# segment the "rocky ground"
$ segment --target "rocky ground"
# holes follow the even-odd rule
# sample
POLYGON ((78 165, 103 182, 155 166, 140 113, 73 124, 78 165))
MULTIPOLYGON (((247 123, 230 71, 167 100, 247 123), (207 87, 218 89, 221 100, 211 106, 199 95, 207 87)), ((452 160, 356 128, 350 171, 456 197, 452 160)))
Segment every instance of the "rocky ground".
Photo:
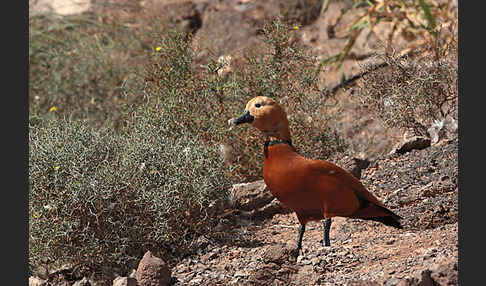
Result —
MULTIPOLYGON (((296 259, 291 254, 296 244, 298 221, 293 213, 273 200, 263 181, 236 185, 233 189, 234 210, 223 217, 222 223, 226 236, 218 239, 201 237, 195 245, 198 249, 197 253, 170 266, 171 285, 370 285, 458 285, 458 160, 458 139, 442 140, 436 145, 420 150, 412 150, 403 154, 393 153, 370 163, 367 168, 362 169, 352 160, 344 159, 337 163, 353 171, 358 177, 361 170, 362 183, 393 211, 403 217, 403 230, 397 230, 375 222, 356 219, 334 218, 331 230, 331 247, 322 247, 322 223, 309 223, 304 237, 302 253, 296 259)), ((116 278, 117 285, 129 285, 127 278, 116 278)), ((77 285, 98 285, 94 283, 77 285)))
MULTIPOLYGON (((373 222, 354 219, 334 218, 331 230, 331 247, 322 247, 322 223, 308 223, 304 238, 302 254, 294 260, 290 254, 296 244, 298 223, 294 214, 274 200, 261 181, 234 187, 234 206, 223 216, 221 227, 228 234, 217 239, 202 237, 198 240, 196 254, 176 262, 169 262, 171 277, 170 285, 400 285, 458 285, 458 144, 457 133, 421 150, 413 149, 402 154, 392 151, 394 145, 402 141, 403 130, 386 127, 370 113, 356 112, 359 103, 353 95, 353 89, 336 93, 334 100, 339 104, 335 119, 331 123, 351 145, 352 157, 336 159, 335 163, 351 171, 362 180, 363 184, 392 210, 403 217, 404 229, 398 230, 373 222)), ((201 59, 205 56, 204 48, 210 47, 213 53, 220 55, 236 54, 243 48, 258 44, 258 29, 265 19, 279 12, 284 1, 259 1, 243 0, 213 1, 209 0, 179 1, 152 1, 132 1, 136 13, 145 8, 167 10, 167 4, 180 28, 195 33, 197 45, 201 47, 201 59)), ((343 32, 352 19, 349 8, 353 1, 330 1, 327 9, 320 17, 311 11, 299 14, 298 7, 293 15, 301 16, 306 24, 298 31, 300 40, 323 58, 334 54, 344 47, 348 36, 343 32)), ((378 30, 357 39, 352 58, 345 61, 342 70, 330 69, 326 71, 326 85, 331 86, 338 84, 341 70, 348 77, 359 72, 362 67, 380 47, 381 38, 386 38, 387 27, 381 25, 378 30)), ((68 1, 31 0, 30 11, 55 11, 56 7, 62 7, 59 13, 64 15, 96 10, 96 4, 104 1, 80 1, 73 11, 67 11, 68 1)), ((115 285, 135 285, 135 273, 131 279, 118 279, 115 285)), ((47 285, 45 281, 31 276, 30 285, 47 285)), ((78 285, 112 285, 83 281, 77 281, 78 285)), ((74 285, 65 280, 58 285, 74 285)), ((116 0, 105 0, 110 4, 116 0)))
MULTIPOLYGON (((268 218, 249 219, 239 212, 234 218, 234 241, 229 244, 218 244, 207 240, 201 244, 200 254, 185 259, 172 269, 174 285, 458 285, 458 211, 457 160, 458 142, 456 138, 422 150, 413 150, 402 155, 394 154, 374 162, 362 172, 362 182, 389 207, 403 218, 404 229, 397 230, 378 223, 354 219, 334 218, 331 231, 331 247, 322 247, 322 223, 310 223, 305 233, 302 252, 295 262, 290 254, 296 243, 298 222, 294 214, 282 209, 267 213, 268 218)), ((254 197, 249 189, 249 196, 240 195, 239 199, 254 197)), ((263 188, 255 184, 252 189, 263 188)))

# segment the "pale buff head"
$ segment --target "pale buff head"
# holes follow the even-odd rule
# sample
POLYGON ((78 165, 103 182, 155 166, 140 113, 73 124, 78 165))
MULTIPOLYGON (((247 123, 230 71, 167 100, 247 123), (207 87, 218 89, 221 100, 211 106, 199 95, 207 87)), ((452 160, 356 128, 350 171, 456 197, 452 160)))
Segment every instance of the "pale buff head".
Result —
POLYGON ((289 124, 285 110, 274 100, 268 97, 259 96, 252 99, 247 103, 244 114, 238 118, 234 120, 234 124, 250 123, 255 127, 264 133, 265 137, 273 137, 282 140, 290 140, 289 124))

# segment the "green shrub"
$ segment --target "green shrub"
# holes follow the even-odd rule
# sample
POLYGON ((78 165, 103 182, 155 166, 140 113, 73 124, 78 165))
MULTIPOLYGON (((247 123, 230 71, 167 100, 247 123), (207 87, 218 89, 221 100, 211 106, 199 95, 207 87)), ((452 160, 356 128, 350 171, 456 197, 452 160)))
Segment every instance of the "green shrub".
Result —
POLYGON ((30 216, 29 255, 32 265, 39 265, 43 259, 58 263, 80 264, 92 270, 99 270, 101 266, 117 266, 126 270, 130 267, 136 267, 136 263, 147 249, 166 255, 160 247, 171 244, 172 252, 199 233, 209 227, 216 217, 210 215, 211 206, 224 202, 229 184, 222 169, 217 148, 210 148, 190 133, 173 139, 161 132, 159 126, 142 117, 135 117, 126 132, 120 135, 108 130, 94 130, 84 122, 59 120, 47 121, 30 128, 30 145, 29 179, 30 183, 29 210, 30 216))
MULTIPOLYGON (((124 271, 134 267, 145 250, 149 249, 163 257, 181 255, 194 239, 202 235, 209 235, 218 222, 216 213, 225 203, 230 184, 261 178, 263 137, 253 128, 229 128, 228 120, 241 114, 248 100, 257 95, 266 95, 278 100, 288 109, 295 145, 305 155, 323 158, 343 147, 331 129, 327 129, 323 91, 317 80, 322 68, 310 54, 292 40, 293 29, 277 20, 267 24, 263 30, 262 53, 247 53, 241 65, 232 65, 233 71, 225 75, 217 73, 223 67, 216 58, 210 58, 208 64, 201 66, 196 62, 190 36, 179 32, 152 30, 150 39, 136 41, 128 28, 128 37, 119 43, 108 36, 106 47, 99 33, 90 34, 91 29, 102 32, 105 26, 94 25, 78 34, 62 29, 31 36, 31 111, 29 133, 30 158, 29 163, 29 256, 30 264, 36 267, 44 263, 78 265, 89 272, 98 271, 104 267, 119 267, 124 271), (116 50, 125 55, 132 53, 131 49, 142 52, 146 62, 138 73, 134 71, 139 64, 133 61, 110 61, 110 51, 116 50), (220 151, 221 145, 230 145, 236 150, 234 160, 226 164, 220 151), (99 108, 90 109, 92 92, 95 88, 103 103, 99 108), (116 90, 128 76, 132 83, 116 90), (66 43, 60 39, 71 39, 78 44, 66 43), (106 97, 111 92, 119 101, 106 97), (57 110, 49 112, 50 106, 56 106, 57 110), (58 45, 51 45, 54 38, 58 45), (65 97, 68 91, 73 97, 65 97), (150 48, 141 48, 148 43, 150 48)), ((126 27, 118 27, 121 36, 126 27)))

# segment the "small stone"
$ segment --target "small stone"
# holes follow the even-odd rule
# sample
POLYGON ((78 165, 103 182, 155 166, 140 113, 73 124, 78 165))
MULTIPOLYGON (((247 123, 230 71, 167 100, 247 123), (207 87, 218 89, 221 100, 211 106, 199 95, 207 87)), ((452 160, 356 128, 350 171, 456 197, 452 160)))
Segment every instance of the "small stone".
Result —
POLYGON ((83 279, 76 282, 71 286, 91 286, 91 284, 89 280, 85 277, 83 277, 83 279))
POLYGON ((264 252, 262 257, 264 262, 273 262, 278 264, 282 264, 283 262, 287 261, 290 254, 292 250, 287 247, 282 247, 282 245, 273 245, 268 248, 264 252))
POLYGON ((201 277, 197 277, 193 279, 188 283, 192 284, 195 284, 199 285, 203 280, 201 277))
POLYGON ((395 286, 401 281, 398 278, 394 277, 393 277, 389 279, 384 283, 384 286, 395 286))
POLYGON ((128 277, 131 278, 135 278, 136 280, 136 269, 132 269, 132 270, 128 277))
POLYGON ((213 252, 215 251, 211 252, 210 252, 202 256, 201 256, 200 260, 203 262, 208 262, 208 261, 213 259, 217 257, 218 256, 217 252, 213 252))
POLYGON ((412 277, 406 277, 402 279, 401 279, 399 283, 395 286, 408 286, 417 285, 417 279, 412 277))
POLYGON ((432 279, 431 275, 431 271, 428 269, 421 271, 421 280, 419 284, 419 285, 424 286, 435 286, 437 285, 433 279, 432 279))
POLYGON ((135 278, 127 277, 116 277, 113 281, 113 286, 137 286, 137 282, 135 278))
POLYGON ((414 136, 410 138, 404 138, 403 142, 398 143, 393 149, 390 153, 391 154, 397 153, 398 154, 403 154, 413 150, 421 150, 431 146, 431 139, 429 138, 418 136, 414 136))
POLYGON ((303 259, 299 262, 304 265, 308 265, 311 264, 311 260, 307 259, 303 259))
POLYGON ((301 255, 300 254, 297 258, 296 262, 299 263, 301 263, 304 258, 305 257, 301 255))
POLYGON ((428 258, 433 257, 435 257, 437 253, 437 249, 435 248, 429 248, 426 252, 425 256, 428 258))
POLYGON ((240 271, 236 271, 234 275, 234 277, 246 277, 250 274, 240 271))
POLYGON ((31 276, 30 278, 29 276, 29 286, 42 286, 46 285, 47 281, 47 280, 42 279, 38 277, 31 276))

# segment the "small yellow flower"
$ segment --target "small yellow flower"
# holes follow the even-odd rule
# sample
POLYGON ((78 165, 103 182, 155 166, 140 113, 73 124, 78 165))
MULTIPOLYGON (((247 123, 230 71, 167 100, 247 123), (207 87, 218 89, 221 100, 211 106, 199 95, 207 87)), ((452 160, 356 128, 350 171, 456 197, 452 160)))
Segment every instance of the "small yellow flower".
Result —
POLYGON ((56 171, 60 169, 60 166, 55 166, 55 169, 56 171))
POLYGON ((157 46, 155 49, 157 51, 159 51, 163 48, 161 46, 157 46))
POLYGON ((299 30, 299 26, 293 26, 293 30, 299 30))
POLYGON ((39 218, 39 214, 38 213, 34 213, 33 216, 35 219, 39 218))
POLYGON ((57 107, 56 106, 52 106, 49 110, 49 112, 53 112, 57 110, 57 107))

